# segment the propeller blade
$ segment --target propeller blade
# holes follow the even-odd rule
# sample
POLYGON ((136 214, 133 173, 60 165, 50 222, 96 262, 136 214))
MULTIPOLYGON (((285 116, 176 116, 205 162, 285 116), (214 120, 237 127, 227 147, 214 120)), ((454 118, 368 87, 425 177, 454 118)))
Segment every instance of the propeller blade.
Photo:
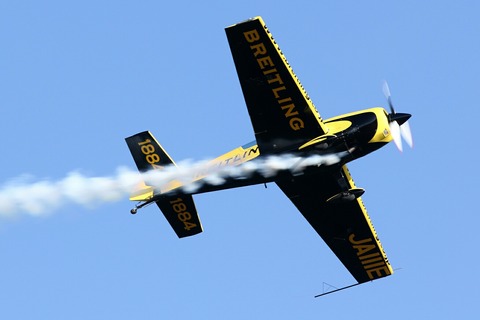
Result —
POLYGON ((383 90, 384 94, 387 98, 391 96, 391 95, 387 81, 384 81, 383 84, 383 90))
POLYGON ((401 136, 400 127, 398 123, 399 122, 393 121, 391 122, 390 123, 390 130, 394 141, 396 146, 397 146, 398 150, 402 152, 403 150, 401 136))
POLYGON ((409 123, 407 120, 405 123, 400 126, 400 131, 401 135, 403 138, 412 149, 413 147, 413 139, 409 123))
POLYGON ((387 81, 383 81, 383 92, 388 102, 391 112, 388 117, 390 122, 389 124, 392 137, 398 149, 402 152, 403 150, 402 141, 402 137, 405 141, 412 149, 413 145, 413 140, 411 130, 409 124, 407 120, 412 115, 402 113, 396 114, 393 105, 391 98, 391 93, 387 81), (400 127, 398 121, 403 124, 400 127))
POLYGON ((389 87, 387 81, 384 81, 383 86, 383 92, 385 96, 387 99, 391 112, 391 113, 395 113, 395 112, 391 98, 391 95, 389 87))

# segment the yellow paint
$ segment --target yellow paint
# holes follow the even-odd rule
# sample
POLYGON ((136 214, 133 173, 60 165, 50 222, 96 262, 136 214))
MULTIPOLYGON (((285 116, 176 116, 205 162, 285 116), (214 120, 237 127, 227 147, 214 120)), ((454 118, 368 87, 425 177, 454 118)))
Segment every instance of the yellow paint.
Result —
POLYGON ((218 157, 211 161, 211 165, 220 166, 235 165, 243 163, 252 160, 260 155, 259 147, 256 144, 245 149, 243 147, 239 147, 228 152, 218 157))
MULTIPOLYGON (((157 154, 154 145, 152 144, 150 139, 138 143, 138 147, 139 146, 142 153, 145 157, 145 161, 151 165, 153 169, 162 169, 162 166, 158 165, 158 164, 161 160, 160 156, 157 154)), ((158 142, 157 143, 159 146, 158 142)))
POLYGON ((390 275, 394 272, 391 269, 390 265, 382 265, 382 266, 372 269, 366 270, 367 274, 371 280, 375 279, 390 275))
POLYGON ((378 123, 377 126, 377 130, 374 136, 369 142, 370 143, 383 142, 383 143, 392 141, 393 140, 393 136, 391 134, 390 127, 387 116, 387 112, 382 108, 373 108, 371 109, 375 114, 377 118, 378 123))
POLYGON ((352 124, 352 122, 347 120, 339 120, 337 121, 329 122, 325 124, 328 127, 329 131, 330 134, 334 134, 345 130, 349 128, 352 124))
POLYGON ((348 121, 344 120, 344 118, 370 112, 370 113, 374 113, 377 119, 377 130, 372 138, 368 143, 376 143, 378 142, 387 143, 393 140, 391 133, 386 110, 380 107, 377 107, 358 111, 337 116, 326 120, 325 124, 331 131, 330 133, 334 134, 346 129, 352 124, 348 125, 348 121))
POLYGON ((379 251, 378 242, 377 243, 371 238, 357 240, 355 234, 351 234, 349 237, 349 241, 362 263, 362 265, 367 274, 369 279, 373 280, 377 278, 390 275, 392 273, 391 268, 387 261, 385 257, 382 257, 379 251))
POLYGON ((176 199, 169 201, 169 203, 172 207, 173 211, 177 214, 177 218, 184 224, 184 229, 188 231, 192 228, 198 227, 197 226, 197 224, 189 221, 193 218, 190 212, 189 211, 193 212, 197 211, 193 208, 188 209, 187 206, 184 201, 181 197, 176 198, 176 199))
POLYGON ((299 147, 299 150, 301 150, 310 146, 313 145, 320 143, 330 138, 334 138, 336 136, 331 134, 330 134, 326 134, 315 138, 311 140, 299 147))
POLYGON ((173 181, 168 182, 168 184, 162 188, 160 189, 160 193, 164 193, 170 191, 174 189, 179 188, 183 185, 180 181, 176 180, 171 180, 173 181))
POLYGON ((152 198, 154 194, 153 189, 152 187, 146 185, 146 184, 142 182, 136 187, 138 188, 134 191, 129 199, 132 201, 145 201, 152 198))
MULTIPOLYGON (((357 256, 360 252, 359 259, 362 260, 366 260, 376 258, 374 257, 379 256, 383 259, 381 265, 378 265, 378 262, 374 261, 370 264, 364 264, 363 266, 370 279, 374 279, 393 274, 393 270, 391 266, 374 227, 368 214, 364 204, 361 198, 358 198, 353 201, 357 201, 359 206, 363 213, 366 221, 372 233, 373 238, 361 239, 356 239, 354 234, 349 235, 349 242, 353 245, 371 245, 375 246, 374 252, 369 252, 363 249, 366 248, 353 248, 357 250, 357 256)), ((342 169, 350 185, 350 188, 357 188, 346 165, 344 165, 342 169)))
MULTIPOLYGON (((196 182, 201 180, 208 176, 210 173, 215 172, 218 168, 226 166, 235 166, 244 163, 253 159, 260 155, 259 149, 257 145, 254 145, 247 148, 239 147, 228 152, 218 157, 206 164, 204 169, 193 175, 192 182, 196 182)), ((163 187, 160 191, 160 193, 166 193, 175 189, 181 188, 184 184, 177 180, 172 180, 168 185, 163 187)))

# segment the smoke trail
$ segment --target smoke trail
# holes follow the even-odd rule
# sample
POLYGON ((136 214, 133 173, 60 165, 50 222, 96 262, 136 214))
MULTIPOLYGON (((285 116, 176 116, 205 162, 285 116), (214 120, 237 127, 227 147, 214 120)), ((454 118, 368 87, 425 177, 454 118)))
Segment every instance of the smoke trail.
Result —
POLYGON ((56 209, 69 203, 73 203, 88 207, 92 207, 102 203, 118 201, 131 191, 141 181, 141 177, 137 172, 123 168, 119 168, 116 175, 108 177, 90 177, 83 175, 78 172, 71 172, 63 179, 56 181, 47 180, 33 181, 29 178, 19 178, 6 184, 0 188, 0 215, 7 216, 22 213, 33 215, 42 215, 50 213, 56 209))
POLYGON ((274 176, 278 171, 289 170, 293 173, 301 172, 306 166, 314 166, 331 165, 339 162, 345 154, 333 154, 325 156, 314 155, 307 157, 300 157, 291 155, 273 156, 260 159, 255 159, 237 166, 224 166, 212 165, 212 161, 201 161, 197 162, 183 161, 176 166, 169 166, 161 170, 152 170, 142 174, 123 167, 118 168, 116 174, 112 176, 96 177, 89 177, 76 172, 69 173, 65 178, 55 181, 48 180, 34 181, 30 178, 22 177, 13 180, 0 187, 0 216, 15 216, 19 214, 28 214, 34 216, 40 216, 48 214, 67 204, 72 203, 90 208, 103 203, 114 202, 127 198, 142 181, 146 181, 157 190, 167 190, 178 184, 186 192, 194 192, 205 183, 213 185, 220 185, 227 179, 246 179, 255 174, 260 174, 266 178, 274 176))

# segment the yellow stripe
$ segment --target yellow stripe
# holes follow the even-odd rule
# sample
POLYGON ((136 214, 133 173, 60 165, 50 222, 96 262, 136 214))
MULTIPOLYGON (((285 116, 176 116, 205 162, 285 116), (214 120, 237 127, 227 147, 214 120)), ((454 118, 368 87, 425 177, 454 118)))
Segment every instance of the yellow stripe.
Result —
MULTIPOLYGON (((366 209, 364 204, 361 198, 358 198, 354 201, 358 201, 359 206, 363 213, 366 221, 374 237, 374 240, 382 255, 387 267, 390 274, 393 274, 393 270, 390 264, 386 254, 379 240, 378 236, 369 216, 366 209)), ((348 169, 346 165, 343 166, 343 171, 351 187, 352 188, 356 188, 355 184, 348 169)))
POLYGON ((312 113, 318 121, 319 125, 323 132, 328 133, 328 128, 324 123, 318 111, 314 105, 308 94, 296 75, 287 60, 279 46, 266 26, 265 23, 261 17, 256 17, 251 20, 258 20, 267 33, 270 37, 270 40, 276 50, 278 54, 281 58, 287 69, 291 75, 295 83, 305 98, 307 102, 308 106, 312 113))

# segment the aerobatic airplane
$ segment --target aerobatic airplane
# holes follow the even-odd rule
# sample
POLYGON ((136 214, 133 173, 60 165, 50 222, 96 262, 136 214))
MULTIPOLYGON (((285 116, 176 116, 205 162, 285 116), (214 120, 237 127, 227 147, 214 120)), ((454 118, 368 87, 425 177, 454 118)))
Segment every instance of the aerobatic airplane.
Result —
MULTIPOLYGON (((361 198, 364 190, 355 186, 346 163, 364 156, 384 146, 393 140, 401 151, 401 137, 411 146, 412 140, 408 122, 410 114, 394 112, 388 87, 384 83, 384 91, 390 106, 390 113, 379 107, 354 112, 323 120, 260 16, 225 28, 226 33, 238 76, 255 134, 255 141, 235 149, 213 160, 215 164, 222 166, 235 166, 274 155, 291 154, 303 157, 314 155, 342 155, 338 163, 325 166, 311 165, 294 174, 282 171, 273 176, 254 175, 241 179, 229 178, 219 185, 204 183, 191 193, 177 183, 163 189, 146 186, 129 199, 140 202, 130 213, 135 214, 138 209, 152 203, 156 203, 179 238, 195 235, 203 231, 192 196, 194 194, 269 182, 275 182, 335 254, 359 284, 391 275, 393 271, 361 198)), ((145 131, 125 139, 140 172, 159 170, 168 165, 175 165, 172 159, 149 132, 145 131)))

